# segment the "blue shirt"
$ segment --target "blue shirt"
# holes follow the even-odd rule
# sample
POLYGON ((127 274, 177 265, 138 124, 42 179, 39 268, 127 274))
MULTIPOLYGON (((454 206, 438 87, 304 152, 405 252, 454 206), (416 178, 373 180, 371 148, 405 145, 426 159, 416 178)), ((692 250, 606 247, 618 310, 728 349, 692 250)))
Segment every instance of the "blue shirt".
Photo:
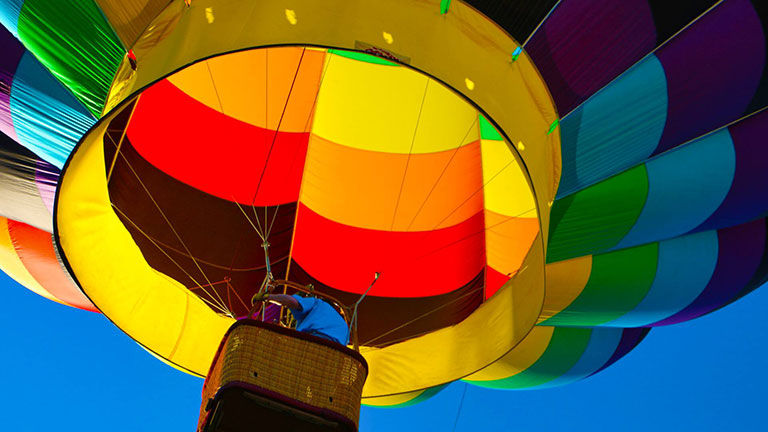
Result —
POLYGON ((298 295, 292 295, 301 306, 303 310, 290 309, 297 322, 296 330, 304 332, 328 339, 343 345, 347 345, 349 340, 349 330, 346 322, 339 313, 329 304, 323 300, 312 297, 302 297, 298 295))

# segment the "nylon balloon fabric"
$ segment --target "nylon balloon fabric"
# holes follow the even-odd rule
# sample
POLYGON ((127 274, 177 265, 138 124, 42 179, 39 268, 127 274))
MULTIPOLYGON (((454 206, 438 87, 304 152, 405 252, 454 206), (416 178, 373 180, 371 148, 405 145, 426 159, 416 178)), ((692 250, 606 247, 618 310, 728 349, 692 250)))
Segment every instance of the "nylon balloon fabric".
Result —
POLYGON ((146 349, 189 373, 204 374, 222 335, 234 318, 243 316, 266 273, 265 243, 272 272, 352 305, 379 271, 382 276, 361 304, 359 336, 370 370, 364 402, 372 406, 406 407, 431 398, 458 379, 492 397, 493 392, 551 387, 590 377, 627 355, 653 327, 688 321, 737 301, 767 281, 768 156, 762 141, 768 126, 768 6, 761 0, 637 0, 387 1, 362 0, 168 1, 155 0, 58 2, 51 0, 7 0, 0 3, 0 130, 4 133, 0 155, 1 268, 28 288, 54 301, 101 312, 146 349))

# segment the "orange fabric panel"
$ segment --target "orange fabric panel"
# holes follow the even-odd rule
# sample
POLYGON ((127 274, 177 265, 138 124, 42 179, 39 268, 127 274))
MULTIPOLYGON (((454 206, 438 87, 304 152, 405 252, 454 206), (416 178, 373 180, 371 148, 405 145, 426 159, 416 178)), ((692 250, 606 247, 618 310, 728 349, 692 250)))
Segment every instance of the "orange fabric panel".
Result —
MULTIPOLYGON (((537 218, 526 218, 512 217, 485 210, 486 236, 486 250, 488 266, 503 276, 508 280, 519 270, 539 231, 539 222, 537 218)), ((500 287, 499 283, 489 284, 486 288, 486 298, 492 296, 500 287)))
POLYGON ((191 97, 208 106, 238 120, 263 128, 285 132, 304 132, 309 130, 311 114, 314 110, 324 65, 325 51, 310 48, 290 47, 280 47, 261 50, 251 50, 213 58, 193 65, 170 76, 168 80, 191 97))
POLYGON ((300 199, 307 207, 333 221, 355 227, 390 231, 426 231, 457 225, 483 210, 481 155, 479 141, 448 151, 413 155, 376 152, 348 147, 311 135, 309 143, 300 199))
POLYGON ((22 262, 29 272, 38 282, 42 286, 55 297, 65 303, 86 310, 96 311, 96 309, 73 282, 61 266, 54 251, 51 234, 20 222, 8 220, 8 229, 15 249, 22 262))
POLYGON ((539 223, 537 218, 521 218, 502 215, 486 209, 485 215, 488 262, 489 266, 504 274, 517 271, 523 261, 539 231, 539 223))
POLYGON ((61 302, 53 296, 43 287, 38 282, 28 271, 19 257, 8 229, 8 223, 10 220, 4 217, 0 216, 0 269, 24 287, 48 299, 59 302, 61 302))

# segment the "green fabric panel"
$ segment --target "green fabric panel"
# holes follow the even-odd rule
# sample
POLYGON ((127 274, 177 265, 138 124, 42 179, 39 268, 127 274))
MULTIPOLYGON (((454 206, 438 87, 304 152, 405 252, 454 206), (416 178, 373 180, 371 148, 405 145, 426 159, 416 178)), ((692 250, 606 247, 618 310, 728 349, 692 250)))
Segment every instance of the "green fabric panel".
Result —
POLYGON ((555 262, 605 251, 616 245, 629 231, 635 223, 641 212, 646 200, 648 189, 648 180, 645 166, 641 165, 573 194, 555 201, 550 216, 550 234, 547 257, 547 262, 555 262))
POLYGON ((450 8, 451 0, 441 0, 440 9, 441 14, 446 14, 450 8))
POLYGON ((588 281, 582 292, 571 304, 558 314, 541 323, 541 325, 598 326, 620 317, 633 310, 646 296, 655 278, 658 260, 658 242, 646 245, 594 256, 592 262, 592 270, 588 281))
POLYGON ((343 50, 329 49, 328 52, 339 56, 348 58, 360 61, 374 64, 394 66, 399 66, 398 64, 380 57, 362 52, 356 51, 349 51, 343 50))
POLYGON ((494 126, 488 121, 486 117, 481 114, 479 116, 479 123, 480 129, 481 139, 488 140, 502 141, 503 139, 502 135, 498 132, 494 126))
POLYGON ((92 0, 76 1, 26 0, 20 13, 18 29, 20 38, 24 44, 89 110, 94 116, 99 117, 115 73, 124 55, 124 51, 117 37, 97 6, 92 0))
POLYGON ((539 359, 526 370, 516 375, 503 379, 491 381, 472 381, 472 385, 498 389, 520 389, 534 387, 548 382, 561 376, 567 372, 574 366, 586 349, 592 333, 592 329, 566 328, 555 328, 548 347, 539 359))

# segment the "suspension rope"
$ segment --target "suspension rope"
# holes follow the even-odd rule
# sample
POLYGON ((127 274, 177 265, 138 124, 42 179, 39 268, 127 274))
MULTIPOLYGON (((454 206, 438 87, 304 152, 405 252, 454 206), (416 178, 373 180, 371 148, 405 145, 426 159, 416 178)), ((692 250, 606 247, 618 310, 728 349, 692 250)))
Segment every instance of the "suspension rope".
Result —
POLYGON ((473 116, 474 119, 464 136, 459 144, 454 150, 451 156, 433 185, 410 222, 405 231, 408 231, 411 227, 429 199, 454 159, 459 150, 463 147, 463 143, 469 135, 479 118, 479 112, 478 115, 473 116))
POLYGON ((409 150, 403 175, 392 218, 392 221, 390 231, 393 231, 399 205, 408 171, 409 165, 416 139, 423 109, 425 103, 429 85, 431 79, 427 77, 425 87, 416 121, 416 122, 409 150))
MULTIPOLYGON (((367 345, 412 324, 440 310, 465 298, 476 293, 483 288, 482 286, 471 290, 452 300, 434 308, 420 315, 415 318, 373 338, 365 342, 364 345, 367 345)), ((528 268, 526 266, 513 273, 514 275, 518 275, 528 268)), ((412 335, 398 340, 396 341, 411 339, 412 335)))
MULTIPOLYGON (((161 207, 154 198, 154 197, 142 180, 131 164, 123 154, 119 152, 119 154, 143 189, 175 236, 192 260, 194 264, 209 285, 211 282, 207 275, 202 269, 198 262, 174 227, 171 222, 163 211, 161 207)), ((215 290, 213 290, 221 304, 225 304, 223 300, 215 290)), ((228 311, 231 316, 232 312, 228 311)))
POLYGON ((485 182, 476 190, 468 197, 463 201, 455 208, 451 211, 441 220, 437 224, 430 229, 435 230, 452 215, 478 193, 484 190, 486 186, 500 175, 500 174, 514 163, 517 161, 514 158, 510 161, 489 179, 485 182))
MULTIPOLYGON (((258 228, 253 223, 245 211, 240 204, 233 198, 233 202, 235 203, 242 213, 246 219, 261 239, 262 241, 266 241, 265 237, 264 236, 258 228)), ((236 250, 236 254, 234 258, 233 256, 232 262, 234 262, 236 256, 239 251, 240 250, 236 250)))
MULTIPOLYGON (((326 52, 327 58, 323 68, 313 102, 305 123, 304 130, 306 131, 309 127, 310 122, 314 117, 312 114, 315 110, 319 98, 319 94, 321 89, 328 69, 331 63, 333 56, 333 54, 326 52)), ((295 213, 293 228, 294 227, 291 237, 291 240, 289 248, 288 261, 285 274, 285 279, 287 280, 289 276, 293 248, 295 237, 296 228, 298 221, 298 204, 295 213)), ((299 197, 301 197, 301 190, 303 186, 303 181, 301 182, 299 193, 299 197)), ((284 288, 284 294, 287 293, 287 288, 284 288)), ((284 310, 280 312, 282 317, 284 310)))
MULTIPOLYGON (((209 286, 208 284, 204 285, 200 283, 177 262, 150 236, 141 229, 132 219, 113 203, 111 203, 112 208, 124 218, 136 229, 143 235, 155 246, 193 282, 195 286, 201 289, 204 293, 210 297, 212 301, 216 301, 216 298, 207 291, 203 286, 209 286)), ((202 297, 197 296, 202 300, 223 313, 228 314, 228 311, 225 305, 221 304, 215 304, 202 297)))
POLYGON ((275 144, 285 113, 287 110, 287 105, 289 104, 290 98, 296 82, 304 56, 306 51, 306 47, 303 47, 296 70, 287 95, 285 104, 284 105, 269 150, 265 159, 264 169, 262 170, 251 205, 254 206, 259 190, 265 175, 269 160, 275 144))

